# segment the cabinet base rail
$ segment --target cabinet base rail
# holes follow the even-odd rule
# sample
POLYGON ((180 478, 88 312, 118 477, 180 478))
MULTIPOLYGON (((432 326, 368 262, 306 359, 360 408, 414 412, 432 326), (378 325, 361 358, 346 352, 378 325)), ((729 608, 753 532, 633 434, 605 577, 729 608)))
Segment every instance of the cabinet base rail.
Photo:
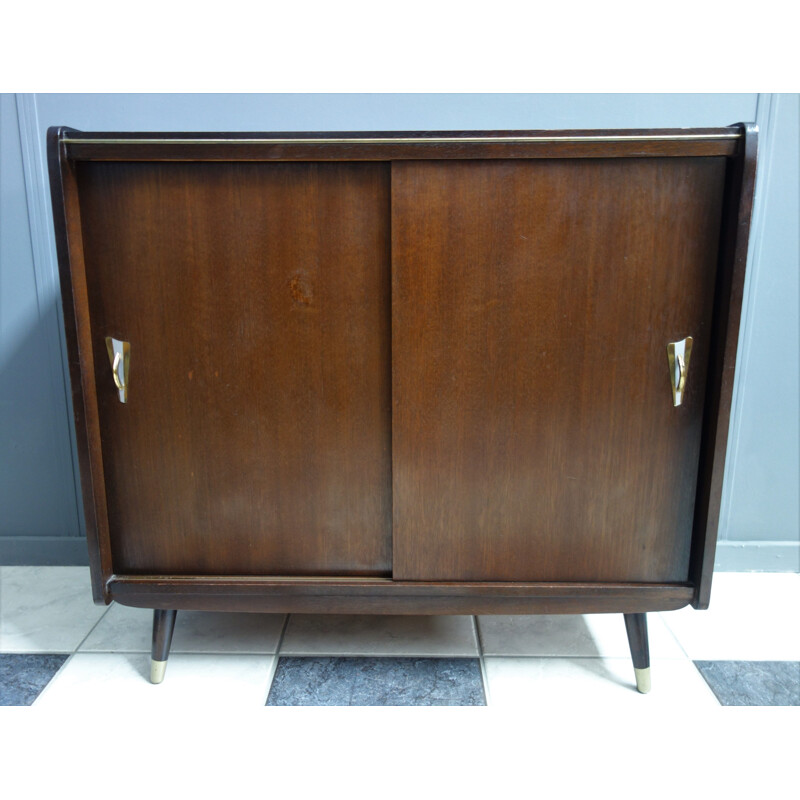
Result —
POLYGON ((386 579, 322 579, 179 576, 113 576, 105 585, 104 601, 142 608, 173 610, 249 611, 259 613, 446 614, 526 614, 641 613, 679 609, 693 602, 695 590, 691 584, 579 583, 446 583, 393 581, 386 579))

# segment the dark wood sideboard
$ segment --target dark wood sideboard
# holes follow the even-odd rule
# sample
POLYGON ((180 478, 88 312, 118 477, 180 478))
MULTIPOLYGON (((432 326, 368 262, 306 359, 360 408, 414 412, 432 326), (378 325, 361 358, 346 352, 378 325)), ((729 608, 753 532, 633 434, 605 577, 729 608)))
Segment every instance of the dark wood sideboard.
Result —
POLYGON ((273 612, 432 614, 623 613, 640 691, 650 686, 646 612, 709 605, 756 164, 756 127, 740 124, 718 129, 371 133, 86 133, 59 126, 48 133, 50 179, 94 600, 154 609, 153 682, 162 680, 177 609, 273 612))

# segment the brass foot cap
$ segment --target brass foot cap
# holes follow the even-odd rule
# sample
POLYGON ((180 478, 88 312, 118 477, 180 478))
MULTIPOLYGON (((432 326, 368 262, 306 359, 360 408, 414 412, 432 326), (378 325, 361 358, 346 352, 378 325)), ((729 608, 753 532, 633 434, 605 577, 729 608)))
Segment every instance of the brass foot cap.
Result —
POLYGON ((647 694, 651 689, 651 678, 650 667, 641 669, 634 668, 636 679, 637 688, 640 693, 647 694))
POLYGON ((163 681, 165 674, 167 662, 166 660, 162 661, 151 659, 151 668, 150 679, 152 684, 158 684, 163 681))

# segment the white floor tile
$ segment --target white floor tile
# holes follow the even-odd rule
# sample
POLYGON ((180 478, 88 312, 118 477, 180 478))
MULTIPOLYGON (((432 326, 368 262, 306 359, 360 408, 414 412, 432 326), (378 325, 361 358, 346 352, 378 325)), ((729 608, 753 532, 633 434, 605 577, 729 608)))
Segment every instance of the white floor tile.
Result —
POLYGON ((477 656, 478 650, 472 616, 351 615, 315 615, 297 614, 290 616, 281 649, 281 655, 393 656, 477 656))
MULTIPOLYGON (((225 612, 179 611, 177 616, 170 653, 275 653, 286 615, 225 612)), ((123 606, 115 603, 80 648, 80 652, 150 652, 151 647, 153 610, 123 606)))
POLYGON ((714 573, 710 606, 705 612, 687 608, 671 612, 662 612, 661 617, 692 660, 800 660, 800 575, 788 573, 714 573))
POLYGON ((73 652, 108 608, 93 604, 88 567, 54 567, 4 566, 0 569, 0 652, 73 652))
POLYGON ((120 654, 76 653, 68 662, 37 699, 33 705, 51 708, 78 709, 83 713, 94 710, 99 711, 152 708, 162 710, 182 709, 198 711, 229 710, 263 706, 266 700, 275 657, 270 655, 226 655, 176 654, 170 657, 164 682, 155 686, 149 682, 150 659, 147 654, 120 654))
POLYGON ((543 711, 574 710, 583 713, 593 709, 630 708, 636 709, 657 707, 672 713, 682 708, 689 709, 719 707, 719 703, 693 664, 687 659, 667 659, 651 661, 652 691, 644 696, 636 690, 634 674, 631 659, 601 658, 556 658, 510 657, 485 659, 489 705, 512 709, 518 707, 535 708, 543 711))
MULTIPOLYGON (((518 655, 539 656, 587 656, 630 657, 630 650, 622 614, 590 614, 586 615, 542 615, 500 616, 488 615, 477 617, 484 655, 492 656, 518 655)), ((685 655, 672 634, 656 614, 648 614, 648 634, 651 658, 685 658, 685 655)))

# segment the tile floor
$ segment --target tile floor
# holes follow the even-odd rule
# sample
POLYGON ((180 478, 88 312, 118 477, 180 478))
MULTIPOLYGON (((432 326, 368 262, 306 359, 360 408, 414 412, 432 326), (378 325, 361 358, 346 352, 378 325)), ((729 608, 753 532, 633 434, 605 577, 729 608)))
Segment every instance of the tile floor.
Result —
POLYGON ((115 605, 100 607, 92 604, 87 567, 0 567, 0 705, 32 705, 53 708, 168 708, 195 705, 201 695, 206 710, 305 705, 487 705, 502 708, 554 709, 565 702, 591 708, 713 709, 725 705, 800 706, 800 574, 719 573, 715 576, 711 609, 701 613, 691 609, 648 615, 653 689, 646 697, 636 692, 622 615, 550 616, 388 616, 268 615, 179 612, 165 682, 155 687, 148 680, 152 612, 115 605))

